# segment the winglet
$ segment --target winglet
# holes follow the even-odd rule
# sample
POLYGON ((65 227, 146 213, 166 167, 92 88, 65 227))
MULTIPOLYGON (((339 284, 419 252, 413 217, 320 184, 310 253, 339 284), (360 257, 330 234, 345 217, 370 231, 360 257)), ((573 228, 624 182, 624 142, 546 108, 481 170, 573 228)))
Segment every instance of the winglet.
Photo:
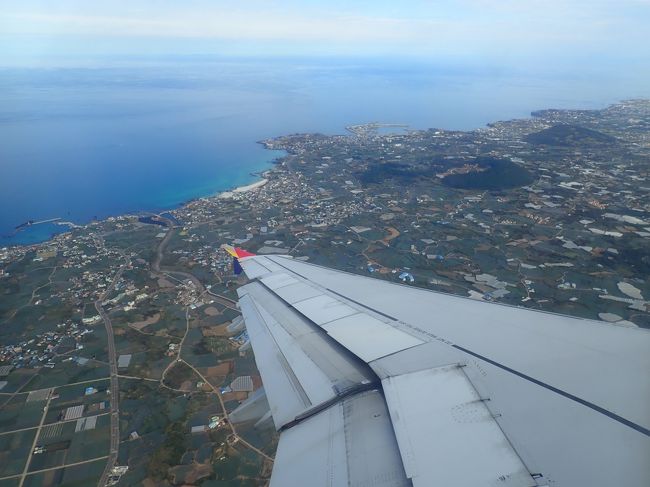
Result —
POLYGON ((252 253, 240 248, 225 244, 221 246, 225 250, 233 257, 233 262, 234 274, 239 275, 243 270, 239 262, 240 258, 255 256, 256 254, 252 253))

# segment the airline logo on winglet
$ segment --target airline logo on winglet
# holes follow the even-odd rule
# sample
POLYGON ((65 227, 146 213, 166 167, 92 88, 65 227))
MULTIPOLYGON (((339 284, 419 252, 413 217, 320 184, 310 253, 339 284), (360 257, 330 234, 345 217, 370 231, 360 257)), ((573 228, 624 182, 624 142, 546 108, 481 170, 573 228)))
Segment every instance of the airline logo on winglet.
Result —
POLYGON ((221 246, 225 250, 233 257, 233 262, 234 274, 237 275, 241 274, 243 270, 240 264, 238 259, 246 257, 255 256, 256 254, 247 251, 238 247, 236 247, 229 245, 225 244, 221 246))

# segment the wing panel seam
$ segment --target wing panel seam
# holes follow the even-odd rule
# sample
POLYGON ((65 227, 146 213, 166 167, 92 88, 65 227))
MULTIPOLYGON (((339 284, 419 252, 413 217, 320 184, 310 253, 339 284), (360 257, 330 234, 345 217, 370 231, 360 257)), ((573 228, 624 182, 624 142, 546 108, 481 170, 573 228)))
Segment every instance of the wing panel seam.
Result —
POLYGON ((573 401, 591 409, 610 418, 645 435, 650 437, 650 429, 644 427, 597 405, 583 399, 525 374, 481 355, 458 345, 452 344, 451 346, 457 349, 482 360, 510 373, 573 401))
MULTIPOLYGON (((522 373, 505 365, 499 363, 447 340, 443 340, 439 337, 433 337, 437 340, 447 344, 457 349, 487 362, 510 373, 582 405, 609 418, 635 430, 646 436, 650 437, 650 429, 636 423, 597 405, 574 395, 522 373)), ((382 316, 389 318, 399 323, 403 322, 391 316, 381 312, 371 307, 358 302, 329 289, 330 288, 324 288, 328 291, 382 316)), ((309 279, 297 272, 273 260, 277 265, 311 282, 309 279)))

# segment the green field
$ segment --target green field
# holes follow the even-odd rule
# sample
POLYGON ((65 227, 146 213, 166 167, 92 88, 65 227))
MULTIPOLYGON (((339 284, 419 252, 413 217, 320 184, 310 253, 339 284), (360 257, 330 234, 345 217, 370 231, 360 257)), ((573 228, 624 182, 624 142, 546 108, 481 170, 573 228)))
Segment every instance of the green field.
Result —
POLYGON ((26 459, 30 451, 36 431, 35 429, 24 431, 0 435, 0 477, 15 475, 22 473, 24 468, 26 459))

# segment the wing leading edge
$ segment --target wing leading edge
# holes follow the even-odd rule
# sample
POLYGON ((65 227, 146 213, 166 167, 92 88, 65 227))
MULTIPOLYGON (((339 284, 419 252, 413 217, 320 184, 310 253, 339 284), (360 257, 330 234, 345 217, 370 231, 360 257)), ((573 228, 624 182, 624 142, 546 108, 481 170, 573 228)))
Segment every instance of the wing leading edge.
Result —
POLYGON ((281 256, 250 256, 239 261, 251 282, 239 289, 240 303, 276 427, 281 433, 271 485, 459 485, 539 486, 544 485, 650 485, 650 384, 646 377, 650 366, 650 335, 647 331, 466 299, 332 270, 281 256))

